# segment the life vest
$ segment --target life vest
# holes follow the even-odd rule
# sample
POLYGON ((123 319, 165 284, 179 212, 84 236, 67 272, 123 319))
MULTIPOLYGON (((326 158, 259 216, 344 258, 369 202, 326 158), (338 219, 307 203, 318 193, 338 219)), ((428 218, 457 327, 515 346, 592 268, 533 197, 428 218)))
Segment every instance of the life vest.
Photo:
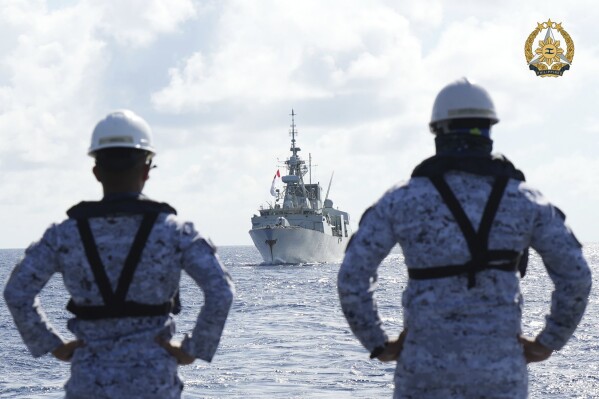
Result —
POLYGON ((173 298, 163 304, 147 304, 126 300, 126 296, 146 243, 159 213, 176 214, 176 210, 166 203, 161 203, 139 198, 126 198, 117 200, 94 202, 81 202, 67 211, 68 218, 76 220, 86 256, 93 272, 94 278, 103 299, 104 305, 79 305, 71 298, 67 305, 67 310, 84 320, 94 320, 108 318, 135 317, 168 315, 170 313, 179 314, 181 307, 178 290, 173 298), (115 293, 113 292, 97 249, 89 223, 89 218, 97 217, 137 215, 142 214, 143 218, 132 244, 120 275, 115 293))
POLYGON ((420 269, 408 269, 409 277, 413 279, 432 279, 467 274, 469 288, 475 286, 475 274, 486 269, 493 269, 511 272, 518 270, 522 278, 526 272, 528 257, 528 247, 522 252, 511 250, 488 250, 488 239, 492 223, 495 218, 500 202, 509 179, 524 181, 524 174, 502 155, 490 155, 485 157, 470 157, 434 156, 422 162, 412 173, 412 177, 426 177, 430 179, 458 224, 467 243, 471 257, 469 261, 463 264, 442 266, 420 269), (444 174, 449 171, 461 171, 484 176, 491 176, 495 178, 491 192, 483 213, 479 227, 476 232, 459 202, 444 179, 444 174))

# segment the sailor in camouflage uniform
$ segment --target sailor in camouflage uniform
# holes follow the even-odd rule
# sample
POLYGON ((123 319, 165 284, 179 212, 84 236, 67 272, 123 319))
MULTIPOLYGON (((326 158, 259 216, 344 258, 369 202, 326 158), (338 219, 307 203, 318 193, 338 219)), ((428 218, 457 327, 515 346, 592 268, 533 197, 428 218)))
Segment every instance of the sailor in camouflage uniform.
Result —
POLYGON ((524 181, 524 175, 503 157, 491 155, 490 126, 498 121, 489 94, 482 88, 463 79, 444 88, 437 97, 433 109, 431 130, 436 136, 436 155, 420 164, 414 171, 411 179, 390 189, 379 201, 366 211, 348 247, 338 277, 338 288, 342 309, 351 329, 372 357, 384 361, 397 361, 394 398, 527 398, 527 363, 544 360, 565 345, 580 321, 586 306, 591 285, 591 275, 579 243, 564 222, 564 214, 524 181), (390 340, 382 325, 373 296, 379 264, 398 242, 402 249, 409 276, 408 286, 403 293, 404 329, 399 338, 390 340), (550 311, 544 327, 534 340, 521 336, 522 299, 519 286, 519 274, 524 275, 529 246, 538 252, 555 287, 550 311))
POLYGON ((50 352, 59 359, 71 362, 71 376, 65 386, 67 398, 154 398, 159 399, 180 398, 183 385, 177 374, 178 364, 189 364, 197 358, 210 362, 216 351, 233 298, 233 284, 229 275, 218 259, 213 246, 199 234, 192 223, 180 220, 168 204, 151 201, 140 193, 149 174, 153 152, 150 129, 146 122, 131 111, 121 110, 110 114, 95 127, 89 154, 96 158, 94 174, 104 187, 104 199, 98 202, 83 202, 68 210, 68 219, 47 229, 42 238, 27 249, 24 258, 15 268, 5 288, 4 295, 19 332, 32 355, 38 357, 50 352), (60 273, 71 299, 66 308, 77 316, 67 322, 77 340, 67 342, 54 330, 44 313, 37 295, 54 273, 60 273), (193 333, 185 336, 181 343, 169 341, 175 332, 175 324, 171 315, 179 310, 178 290, 182 270, 186 272, 204 291, 204 305, 199 313, 193 333))

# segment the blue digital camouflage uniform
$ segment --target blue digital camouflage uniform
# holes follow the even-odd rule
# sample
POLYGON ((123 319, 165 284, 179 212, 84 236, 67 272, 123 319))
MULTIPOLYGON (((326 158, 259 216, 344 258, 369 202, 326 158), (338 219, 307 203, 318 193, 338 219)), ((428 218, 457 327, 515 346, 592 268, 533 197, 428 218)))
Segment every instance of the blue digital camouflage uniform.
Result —
MULTIPOLYGON (((180 397, 183 386, 177 374, 177 361, 154 340, 158 335, 169 340, 175 332, 175 323, 171 316, 147 316, 95 320, 69 319, 68 327, 78 339, 85 341, 85 346, 76 350, 71 361, 71 377, 65 385, 67 398, 150 398, 163 399, 180 397)), ((192 223, 180 221, 175 215, 161 213, 151 231, 127 295, 128 300, 150 304, 161 304, 172 298, 179 287, 180 276, 183 269, 204 291, 204 303, 192 334, 186 335, 182 343, 183 350, 194 357, 210 362, 216 351, 233 298, 233 282, 211 246, 195 229, 192 223)), ((55 350, 64 340, 55 331, 45 316, 37 295, 54 273, 62 274, 65 287, 76 303, 88 305, 103 305, 102 299, 83 248, 76 221, 69 219, 48 229, 40 241, 33 244, 26 250, 25 257, 15 268, 6 286, 4 295, 17 327, 26 345, 35 358, 55 350)), ((107 275, 114 290, 142 216, 131 215, 115 217, 90 218, 90 226, 107 275)))
MULTIPOLYGON (((395 372, 395 398, 526 398, 528 379, 523 350, 517 339, 521 331, 521 312, 522 300, 517 272, 488 269, 477 273, 475 287, 468 288, 467 277, 463 275, 424 280, 410 279, 403 294, 404 326, 408 332, 395 372)), ((338 276, 338 287, 342 308, 352 330, 365 348, 371 351, 384 345, 388 338, 382 327, 373 296, 379 265, 395 244, 399 243, 404 254, 406 267, 417 269, 464 263, 471 259, 467 243, 458 225, 429 178, 416 177, 391 189, 371 208, 365 213, 349 246, 338 276)), ((582 254, 581 246, 565 224, 563 214, 528 184, 510 179, 502 198, 489 236, 489 249, 506 249, 520 252, 530 246, 540 254, 550 277, 555 284, 550 313, 537 341, 555 351, 563 347, 575 330, 585 310, 591 285, 590 270, 582 254)), ((491 189, 493 178, 456 171, 445 173, 445 178, 473 226, 478 226, 491 189)))

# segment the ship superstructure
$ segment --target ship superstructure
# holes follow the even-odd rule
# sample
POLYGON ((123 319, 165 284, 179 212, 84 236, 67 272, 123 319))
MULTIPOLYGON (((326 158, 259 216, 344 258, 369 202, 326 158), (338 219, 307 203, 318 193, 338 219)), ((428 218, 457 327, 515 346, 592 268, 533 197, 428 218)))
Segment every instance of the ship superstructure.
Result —
POLYGON ((252 217, 252 229, 248 232, 265 262, 271 264, 290 263, 336 262, 341 260, 351 233, 348 213, 333 208, 333 202, 328 196, 332 181, 332 177, 323 200, 320 183, 305 182, 304 178, 311 168, 298 154, 301 150, 296 144, 297 133, 295 122, 295 113, 292 109, 291 139, 291 156, 285 161, 286 175, 282 176, 283 190, 274 190, 275 204, 259 208, 259 214, 252 217))

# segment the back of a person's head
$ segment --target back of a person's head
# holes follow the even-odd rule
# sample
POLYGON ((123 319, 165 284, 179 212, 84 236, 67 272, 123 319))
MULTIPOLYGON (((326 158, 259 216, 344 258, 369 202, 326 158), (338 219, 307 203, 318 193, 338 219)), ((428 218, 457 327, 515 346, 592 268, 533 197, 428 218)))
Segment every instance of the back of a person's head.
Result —
POLYGON ((95 158, 96 164, 102 171, 110 173, 119 173, 126 172, 147 163, 151 155, 147 151, 129 148, 116 147, 99 150, 95 153, 95 158))

